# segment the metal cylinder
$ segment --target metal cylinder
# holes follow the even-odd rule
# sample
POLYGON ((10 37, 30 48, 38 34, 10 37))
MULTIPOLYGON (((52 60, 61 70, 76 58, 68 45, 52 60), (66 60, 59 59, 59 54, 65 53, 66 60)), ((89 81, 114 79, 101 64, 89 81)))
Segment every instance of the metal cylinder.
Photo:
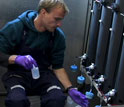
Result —
POLYGON ((114 100, 114 102, 116 102, 118 104, 124 104, 124 93, 123 95, 124 91, 124 82, 123 84, 124 80, 124 42, 123 40, 123 45, 121 54, 119 67, 118 72, 115 83, 115 89, 117 90, 117 94, 114 100))
MULTIPOLYGON (((112 15, 113 15, 112 11, 108 9, 103 5, 101 15, 101 19, 99 20, 100 24, 99 33, 97 47, 96 56, 95 63, 97 67, 96 72, 102 74, 104 74, 105 67, 106 65, 107 55, 108 45, 110 37, 110 33, 109 28, 111 27, 112 19, 112 15)), ((109 4, 111 4, 113 0, 109 0, 109 4)))
POLYGON ((101 5, 98 3, 94 1, 93 6, 92 16, 90 28, 89 37, 89 41, 88 52, 87 56, 88 54, 89 62, 90 62, 94 63, 95 61, 96 49, 98 36, 99 26, 99 21, 101 14, 101 5))
MULTIPOLYGON (((110 39, 108 51, 107 61, 105 71, 106 81, 104 85, 104 90, 105 92, 113 88, 114 88, 115 80, 117 72, 118 63, 119 63, 118 61, 120 53, 121 42, 122 38, 123 28, 123 17, 121 16, 116 12, 114 12, 113 20, 112 25, 112 29, 110 39)), ((124 0, 116 0, 116 3, 120 6, 121 10, 124 10, 124 8, 123 3, 124 5, 124 0)))

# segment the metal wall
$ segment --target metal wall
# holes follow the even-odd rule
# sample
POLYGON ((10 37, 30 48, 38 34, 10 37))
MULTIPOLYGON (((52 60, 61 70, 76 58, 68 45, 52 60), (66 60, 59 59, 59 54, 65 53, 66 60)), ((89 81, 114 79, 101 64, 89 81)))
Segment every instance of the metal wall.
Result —
POLYGON ((71 80, 74 85, 77 85, 77 75, 81 74, 80 73, 80 71, 75 73, 71 72, 70 69, 71 64, 72 64, 76 63, 75 64, 79 65, 79 59, 74 58, 77 56, 81 56, 84 50, 83 47, 84 49, 85 35, 84 37, 85 33, 85 29, 87 18, 87 13, 88 7, 90 7, 91 6, 90 1, 92 0, 65 0, 68 6, 69 6, 70 12, 65 18, 65 19, 63 23, 62 29, 63 29, 66 35, 66 42, 67 46, 65 54, 65 62, 64 64, 67 71, 71 80))
MULTIPOLYGON (((0 28, 2 28, 7 22, 12 20, 14 19, 23 12, 28 9, 35 9, 37 5, 38 1, 38 0, 33 1, 35 0, 28 1, 30 0, 21 1, 23 0, 10 0, 8 1, 4 0, 0 0, 0 28)), ((1 78, 4 73, 5 71, 6 73, 6 68, 0 67, 0 80, 1 78)), ((0 82, 0 92, 5 92, 5 90, 4 90, 2 82, 0 82)))
MULTIPOLYGON (((70 78, 74 85, 76 85, 76 79, 77 75, 81 72, 73 73, 70 70, 70 65, 74 63, 75 56, 79 56, 82 55, 83 51, 84 36, 84 32, 86 20, 87 6, 88 5, 90 5, 88 0, 65 0, 65 1, 69 7, 70 11, 70 12, 65 18, 63 22, 63 24, 62 28, 64 31, 66 35, 66 40, 67 48, 65 54, 65 60, 64 65, 68 73, 70 78)), ((36 9, 37 5, 39 0, 10 0, 8 1, 4 0, 0 0, 0 28, 1 28, 9 21, 14 19, 23 12, 28 9, 36 9)), ((0 67, 0 78, 6 70, 5 68, 0 67)), ((1 82, 0 83, 0 92, 4 92, 4 89, 1 82)), ((76 64, 78 64, 79 60, 77 58, 76 60, 76 64)))

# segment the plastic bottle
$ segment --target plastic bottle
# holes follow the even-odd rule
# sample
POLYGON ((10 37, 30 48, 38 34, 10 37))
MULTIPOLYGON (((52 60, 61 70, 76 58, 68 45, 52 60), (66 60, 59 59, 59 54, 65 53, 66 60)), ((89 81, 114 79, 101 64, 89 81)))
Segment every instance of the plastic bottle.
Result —
POLYGON ((81 106, 77 104, 72 100, 70 96, 67 96, 67 100, 65 106, 63 107, 81 107, 81 106))
POLYGON ((40 77, 39 68, 34 66, 33 64, 33 68, 31 70, 33 79, 38 79, 40 77))

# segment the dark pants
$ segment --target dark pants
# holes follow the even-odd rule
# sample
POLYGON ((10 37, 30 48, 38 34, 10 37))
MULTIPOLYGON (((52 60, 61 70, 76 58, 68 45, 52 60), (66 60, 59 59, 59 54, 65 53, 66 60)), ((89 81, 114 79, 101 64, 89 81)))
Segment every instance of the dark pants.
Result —
POLYGON ((3 80, 5 87, 6 88, 8 93, 7 97, 5 101, 6 107, 30 107, 30 103, 27 97, 27 95, 40 95, 41 97, 41 107, 64 107, 65 103, 66 97, 63 93, 61 89, 58 89, 54 88, 49 91, 47 91, 48 88, 52 86, 55 86, 60 87, 60 85, 57 79, 53 73, 52 74, 50 70, 46 70, 45 72, 41 72, 41 74, 40 79, 35 80, 31 78, 33 77, 32 76, 30 72, 17 72, 15 75, 15 72, 9 72, 4 75, 3 80), (24 87, 24 89, 21 87, 11 88, 16 85, 19 85, 24 87))

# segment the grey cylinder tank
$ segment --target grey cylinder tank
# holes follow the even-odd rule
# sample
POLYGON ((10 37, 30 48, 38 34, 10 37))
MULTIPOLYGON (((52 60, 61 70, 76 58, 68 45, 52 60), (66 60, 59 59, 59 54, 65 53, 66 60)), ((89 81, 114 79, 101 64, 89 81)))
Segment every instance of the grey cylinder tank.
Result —
POLYGON ((94 1, 93 7, 93 11, 92 16, 90 29, 89 36, 89 43, 88 52, 89 62, 95 62, 96 49, 98 36, 99 26, 99 21, 101 14, 101 6, 99 5, 100 4, 94 1))
MULTIPOLYGON (((105 5, 104 4, 102 8, 101 19, 99 20, 100 24, 99 33, 97 47, 96 56, 95 63, 97 67, 96 72, 97 73, 102 74, 103 76, 106 64, 107 57, 108 47, 110 37, 110 33, 109 29, 111 26, 112 20, 112 16, 113 14, 111 10, 105 7, 107 6, 105 5)), ((112 3, 113 0, 109 0, 109 4, 108 2, 107 5, 112 3)))
MULTIPOLYGON (((115 80, 117 72, 118 62, 119 56, 120 58, 119 54, 120 56, 119 50, 121 46, 121 42, 123 29, 123 17, 119 14, 115 12, 114 13, 112 27, 112 29, 110 39, 109 48, 108 53, 106 66, 105 71, 106 81, 104 85, 104 90, 105 92, 113 88, 114 88, 115 80)), ((121 10, 119 11, 124 11, 124 5, 123 7, 124 1, 124 0, 116 0, 116 2, 120 7, 121 10)))
POLYGON ((119 67, 118 72, 115 83, 115 88, 117 92, 116 96, 113 102, 116 102, 118 104, 124 104, 124 42, 123 40, 123 45, 120 59, 119 67))

